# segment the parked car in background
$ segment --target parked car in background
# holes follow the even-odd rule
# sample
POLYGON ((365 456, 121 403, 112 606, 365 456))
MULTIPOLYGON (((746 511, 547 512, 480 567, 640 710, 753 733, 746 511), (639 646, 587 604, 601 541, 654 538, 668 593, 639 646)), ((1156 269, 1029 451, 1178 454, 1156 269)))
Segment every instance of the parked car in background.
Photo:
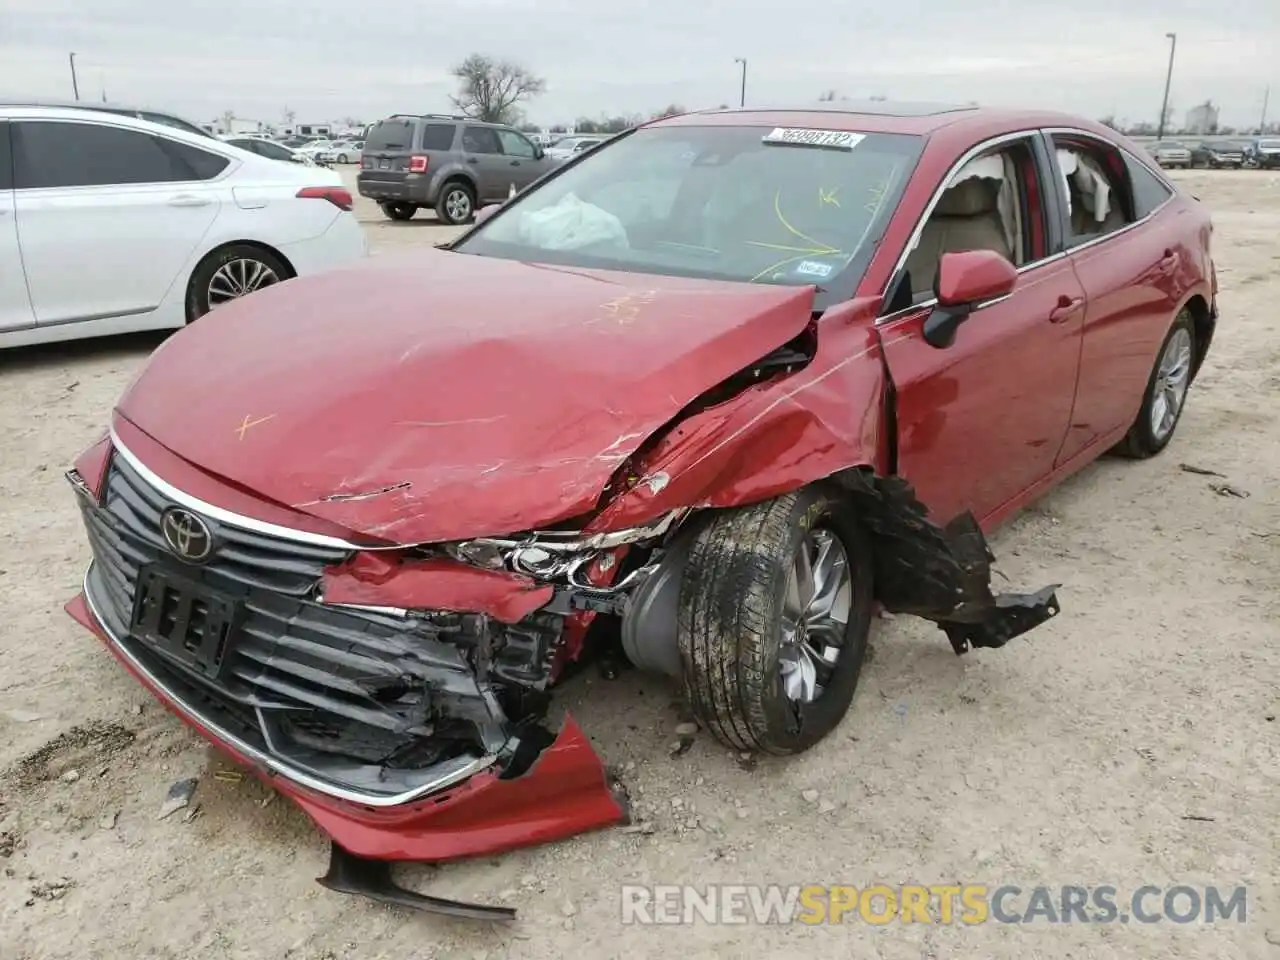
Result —
POLYGON ((1216 139, 1202 141, 1192 146, 1191 153, 1191 163, 1193 167, 1200 166, 1211 168, 1230 168, 1239 169, 1244 163, 1244 145, 1236 141, 1216 139))
POLYGON ((547 155, 553 159, 561 161, 566 160, 599 144, 608 138, 604 136, 583 136, 581 137, 567 137, 558 141, 546 151, 547 155))
POLYGON ((1192 161, 1192 154, 1190 148, 1184 143, 1177 141, 1170 141, 1164 140, 1150 144, 1147 148, 1149 153, 1161 167, 1190 169, 1192 161))
POLYGON ((340 164, 359 163, 364 147, 364 142, 357 140, 346 140, 344 141, 336 141, 327 152, 330 160, 340 164))
POLYGON ((541 148, 513 127, 454 116, 398 114, 375 123, 366 139, 357 180, 358 193, 376 201, 388 219, 409 220, 421 207, 434 208, 439 219, 448 225, 469 222, 480 205, 503 202, 556 165, 541 148))
MULTIPOLYGON (((107 417, 111 432, 82 454, 69 476, 93 552, 82 591, 67 607, 164 704, 306 811, 333 839, 327 887, 428 910, 507 917, 511 912, 404 893, 394 886, 386 861, 473 858, 626 820, 628 802, 577 723, 550 705, 557 683, 593 654, 622 657, 678 687, 702 727, 734 751, 765 757, 803 753, 837 729, 854 698, 877 605, 937 624, 955 653, 1002 646, 1060 613, 1055 588, 996 596, 984 533, 1111 449, 1146 459, 1168 447, 1214 332, 1217 310, 1209 211, 1166 179, 1141 147, 1097 122, 1057 113, 841 100, 818 109, 695 112, 641 126, 555 170, 444 248, 289 284, 228 307, 217 322, 184 329, 146 363, 107 417)), ((440 155, 475 123, 404 116, 370 134, 363 175, 390 161, 440 155)), ((911 682, 920 701, 944 672, 931 665, 911 682)), ((1037 696, 1038 671, 1024 669, 1019 697, 1037 696)), ((1008 685, 1017 672, 990 669, 984 682, 1008 685)), ((1016 643, 1009 656, 1033 657, 1035 643, 1016 643)))
POLYGON ((286 138, 280 142, 286 146, 296 150, 315 142, 321 138, 310 136, 299 135, 286 138))
POLYGON ((76 108, 0 105, 0 262, 17 269, 18 282, 0 282, 0 347, 181 326, 235 298, 294 277, 310 275, 366 256, 365 235, 351 212, 352 199, 337 173, 279 162, 211 137, 124 116, 76 108))
POLYGON ((1249 141, 1245 151, 1245 159, 1251 166, 1268 169, 1280 168, 1280 138, 1270 137, 1259 137, 1249 141))
POLYGON ((311 157, 285 146, 281 143, 262 137, 236 136, 222 138, 228 143, 269 159, 284 161, 312 166, 317 165, 311 157))
POLYGON ((298 152, 310 157, 317 162, 332 162, 333 141, 326 139, 317 139, 295 148, 298 152))

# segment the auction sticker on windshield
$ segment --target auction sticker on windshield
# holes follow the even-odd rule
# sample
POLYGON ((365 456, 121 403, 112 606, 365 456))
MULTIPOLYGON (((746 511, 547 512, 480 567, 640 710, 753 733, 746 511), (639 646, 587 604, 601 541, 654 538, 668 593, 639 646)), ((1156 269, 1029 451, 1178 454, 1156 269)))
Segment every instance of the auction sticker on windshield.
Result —
POLYGON ((842 131, 795 128, 774 128, 771 132, 762 138, 764 143, 809 146, 846 150, 851 150, 864 138, 864 134, 842 131))

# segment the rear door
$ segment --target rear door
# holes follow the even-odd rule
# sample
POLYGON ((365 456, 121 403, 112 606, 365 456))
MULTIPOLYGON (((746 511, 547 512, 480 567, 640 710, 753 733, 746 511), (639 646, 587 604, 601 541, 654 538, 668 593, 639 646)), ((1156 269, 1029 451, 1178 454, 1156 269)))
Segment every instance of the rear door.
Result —
POLYGON ((936 522, 944 523, 968 509, 986 526, 999 521, 1015 498, 1050 475, 1069 422, 1078 371, 1084 292, 1068 260, 1059 254, 1051 227, 1052 173, 1039 133, 992 140, 955 173, 986 165, 988 172, 1002 169, 1014 192, 985 190, 982 214, 962 202, 955 210, 948 198, 937 198, 917 235, 918 246, 903 260, 919 273, 932 277, 942 253, 988 248, 1009 256, 1019 273, 1012 295, 979 307, 960 326, 952 344, 939 349, 923 340, 923 323, 935 307, 929 283, 902 273, 907 288, 921 291, 915 306, 901 308, 881 321, 879 330, 896 395, 898 469, 914 486, 936 522))
POLYGON ((528 138, 515 130, 499 129, 497 133, 504 153, 508 160, 509 176, 517 191, 522 190, 545 172, 551 165, 545 156, 539 157, 537 148, 528 138))
POLYGON ((28 328, 36 324, 29 297, 18 238, 12 175, 13 171, 10 141, 10 124, 0 119, 0 332, 28 328))
POLYGON ((1178 216, 1170 207, 1174 192, 1139 160, 1127 156, 1112 145, 1081 132, 1051 132, 1062 225, 1069 257, 1087 295, 1083 332, 1079 383, 1070 429, 1057 459, 1063 463, 1113 432, 1131 424, 1138 411, 1155 356, 1178 306, 1180 271, 1193 267, 1197 254, 1168 220, 1178 216), (1105 181, 1106 209, 1080 191, 1101 176, 1105 181))
POLYGON ((500 201, 506 199, 515 180, 515 169, 505 155, 496 128, 466 125, 463 129, 462 142, 463 159, 474 176, 477 184, 479 199, 482 203, 500 201))
POLYGON ((15 202, 19 242, 37 324, 44 325, 144 314, 156 309, 174 283, 187 280, 179 275, 219 213, 219 186, 214 182, 231 164, 226 158, 172 139, 96 119, 88 120, 23 120, 13 123, 15 202))
POLYGON ((361 167, 364 179, 402 184, 408 172, 409 158, 413 154, 416 125, 414 118, 392 118, 377 123, 371 128, 361 167))

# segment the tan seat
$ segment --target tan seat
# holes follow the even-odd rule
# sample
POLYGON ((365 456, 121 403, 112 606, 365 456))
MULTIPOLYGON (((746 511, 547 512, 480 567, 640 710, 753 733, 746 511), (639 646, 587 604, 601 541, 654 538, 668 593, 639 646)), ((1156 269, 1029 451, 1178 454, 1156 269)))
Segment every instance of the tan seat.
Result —
POLYGON ((908 257, 906 263, 915 300, 932 296, 940 259, 944 253, 972 250, 992 250, 1012 260, 1012 254, 1004 224, 998 211, 999 181, 975 176, 946 189, 921 233, 920 242, 908 257))

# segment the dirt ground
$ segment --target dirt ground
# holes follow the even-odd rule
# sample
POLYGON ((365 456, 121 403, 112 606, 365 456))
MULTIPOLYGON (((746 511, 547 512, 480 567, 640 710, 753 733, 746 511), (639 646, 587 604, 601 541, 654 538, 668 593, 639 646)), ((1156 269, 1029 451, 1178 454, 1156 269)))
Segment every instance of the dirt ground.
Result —
MULTIPOLYGON (((871 660, 844 726, 806 756, 747 767, 705 735, 682 757, 668 754, 677 719, 672 688, 631 674, 611 684, 590 672, 561 693, 608 762, 621 766, 650 834, 605 831, 525 852, 436 869, 406 867, 403 882, 445 896, 518 905, 522 915, 513 927, 487 927, 396 911, 322 890, 313 880, 325 870, 327 846, 303 815, 253 781, 216 778, 223 765, 116 665, 60 608, 78 589, 89 554, 63 471, 105 423, 110 407, 159 338, 139 338, 0 353, 0 590, 0 771, 0 960, 47 958, 481 958, 834 956, 900 958, 1280 957, 1280 722, 1280 320, 1280 174, 1247 171, 1175 173, 1215 211, 1222 317, 1216 342, 1171 448, 1151 462, 1104 461, 1086 470, 992 537, 1002 570, 1020 587, 1061 581, 1062 616, 1004 649, 954 657, 940 631, 905 618, 878 621, 871 660), (1112 884, 1127 893, 1144 884, 1249 886, 1246 924, 891 926, 624 926, 619 919, 621 883, 739 883, 1112 884), (170 783, 198 776, 198 817, 156 819, 170 783), (1222 473, 1222 478, 1184 471, 1183 463, 1222 473), (1247 498, 1214 492, 1224 482, 1247 498)), ((440 242, 448 233, 425 217, 393 225, 361 206, 375 249, 440 242)))

